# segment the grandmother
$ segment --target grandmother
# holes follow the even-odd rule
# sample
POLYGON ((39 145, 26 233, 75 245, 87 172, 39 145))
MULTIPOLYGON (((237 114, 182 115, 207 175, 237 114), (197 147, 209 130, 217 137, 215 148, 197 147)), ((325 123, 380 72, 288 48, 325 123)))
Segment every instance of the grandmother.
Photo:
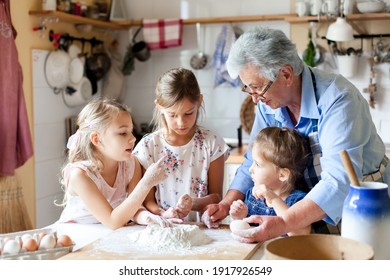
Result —
MULTIPOLYGON (((337 226, 341 219, 343 203, 349 191, 349 180, 339 155, 340 151, 347 150, 360 181, 380 181, 390 183, 390 165, 385 154, 385 146, 377 132, 371 117, 368 104, 357 88, 343 76, 322 71, 305 65, 298 55, 295 44, 290 41, 282 31, 260 27, 256 27, 240 36, 231 49, 227 63, 227 68, 232 79, 239 76, 244 85, 242 91, 250 95, 256 105, 256 116, 250 136, 250 144, 262 128, 273 126, 294 128, 310 140, 312 157, 305 171, 305 181, 310 190, 305 198, 291 207, 281 216, 251 216, 247 221, 253 223, 259 223, 257 227, 237 233, 234 238, 242 242, 261 242, 313 224, 317 225, 317 233, 326 231, 320 224, 337 226)), ((252 165, 251 149, 249 144, 244 163, 238 169, 226 195, 219 204, 209 205, 204 215, 209 217, 211 225, 217 225, 228 215, 230 206, 236 199, 243 199, 247 190, 254 185, 248 169, 252 165)))

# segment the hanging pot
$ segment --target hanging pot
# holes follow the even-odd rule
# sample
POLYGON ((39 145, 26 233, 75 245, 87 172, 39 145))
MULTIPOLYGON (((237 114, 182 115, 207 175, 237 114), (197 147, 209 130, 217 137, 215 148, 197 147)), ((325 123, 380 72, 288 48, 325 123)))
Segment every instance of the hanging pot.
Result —
POLYGON ((136 58, 140 61, 145 61, 149 59, 151 55, 150 49, 149 48, 147 44, 143 41, 136 42, 136 37, 142 29, 144 27, 141 25, 137 30, 134 35, 132 39, 133 46, 132 47, 132 52, 136 58))
POLYGON ((208 60, 208 56, 200 49, 202 48, 201 35, 200 22, 196 23, 197 35, 198 51, 199 52, 191 57, 190 64, 193 69, 198 70, 202 69, 205 67, 206 67, 208 60))
POLYGON ((65 91, 63 91, 63 99, 65 104, 69 107, 75 107, 77 106, 86 104, 92 97, 92 87, 91 83, 89 79, 83 76, 79 83, 75 84, 71 83, 67 86, 65 91))
POLYGON ((109 55, 102 49, 98 49, 97 51, 95 50, 87 59, 87 68, 94 73, 96 79, 99 80, 103 78, 106 73, 107 73, 111 66, 111 61, 109 55))

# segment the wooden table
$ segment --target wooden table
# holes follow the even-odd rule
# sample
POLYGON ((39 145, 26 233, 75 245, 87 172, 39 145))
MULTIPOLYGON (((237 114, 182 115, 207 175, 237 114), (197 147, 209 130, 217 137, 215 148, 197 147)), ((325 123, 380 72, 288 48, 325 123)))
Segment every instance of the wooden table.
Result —
POLYGON ((261 243, 255 244, 246 244, 236 241, 231 237, 231 233, 228 225, 222 225, 217 229, 207 229, 203 224, 198 224, 200 229, 213 240, 210 244, 199 246, 195 246, 189 249, 184 249, 168 251, 159 251, 152 248, 146 248, 133 243, 128 236, 136 231, 144 230, 145 226, 137 225, 130 225, 119 229, 65 256, 60 258, 60 260, 84 260, 113 259, 136 259, 140 260, 163 259, 198 260, 243 260, 251 258, 261 246, 261 243))

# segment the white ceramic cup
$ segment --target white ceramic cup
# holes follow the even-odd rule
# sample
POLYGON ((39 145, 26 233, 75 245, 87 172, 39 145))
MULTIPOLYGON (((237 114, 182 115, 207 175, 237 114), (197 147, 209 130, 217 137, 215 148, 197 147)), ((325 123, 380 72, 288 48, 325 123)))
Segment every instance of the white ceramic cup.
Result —
POLYGON ((345 15, 349 15, 354 13, 354 11, 356 4, 356 0, 344 0, 343 7, 342 6, 343 10, 343 14, 345 15))
POLYGON ((322 6, 321 11, 325 14, 332 16, 338 16, 339 14, 339 9, 340 3, 339 5, 339 0, 325 0, 322 4, 322 6))
POLYGON ((302 1, 295 3, 295 8, 296 14, 300 17, 307 16, 309 15, 309 11, 310 7, 309 8, 309 3, 302 1))
POLYGON ((321 12, 322 4, 322 0, 310 0, 310 15, 317 15, 321 12))

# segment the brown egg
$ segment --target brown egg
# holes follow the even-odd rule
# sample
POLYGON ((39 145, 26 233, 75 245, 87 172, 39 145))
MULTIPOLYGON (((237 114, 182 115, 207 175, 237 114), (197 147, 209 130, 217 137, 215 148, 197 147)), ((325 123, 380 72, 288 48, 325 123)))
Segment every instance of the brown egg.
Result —
POLYGON ((36 240, 32 238, 27 238, 23 243, 23 248, 27 251, 36 251, 38 248, 38 244, 36 240))
POLYGON ((68 247, 73 245, 73 241, 72 240, 69 236, 64 234, 65 235, 60 235, 57 240, 57 244, 59 244, 63 247, 68 247))

